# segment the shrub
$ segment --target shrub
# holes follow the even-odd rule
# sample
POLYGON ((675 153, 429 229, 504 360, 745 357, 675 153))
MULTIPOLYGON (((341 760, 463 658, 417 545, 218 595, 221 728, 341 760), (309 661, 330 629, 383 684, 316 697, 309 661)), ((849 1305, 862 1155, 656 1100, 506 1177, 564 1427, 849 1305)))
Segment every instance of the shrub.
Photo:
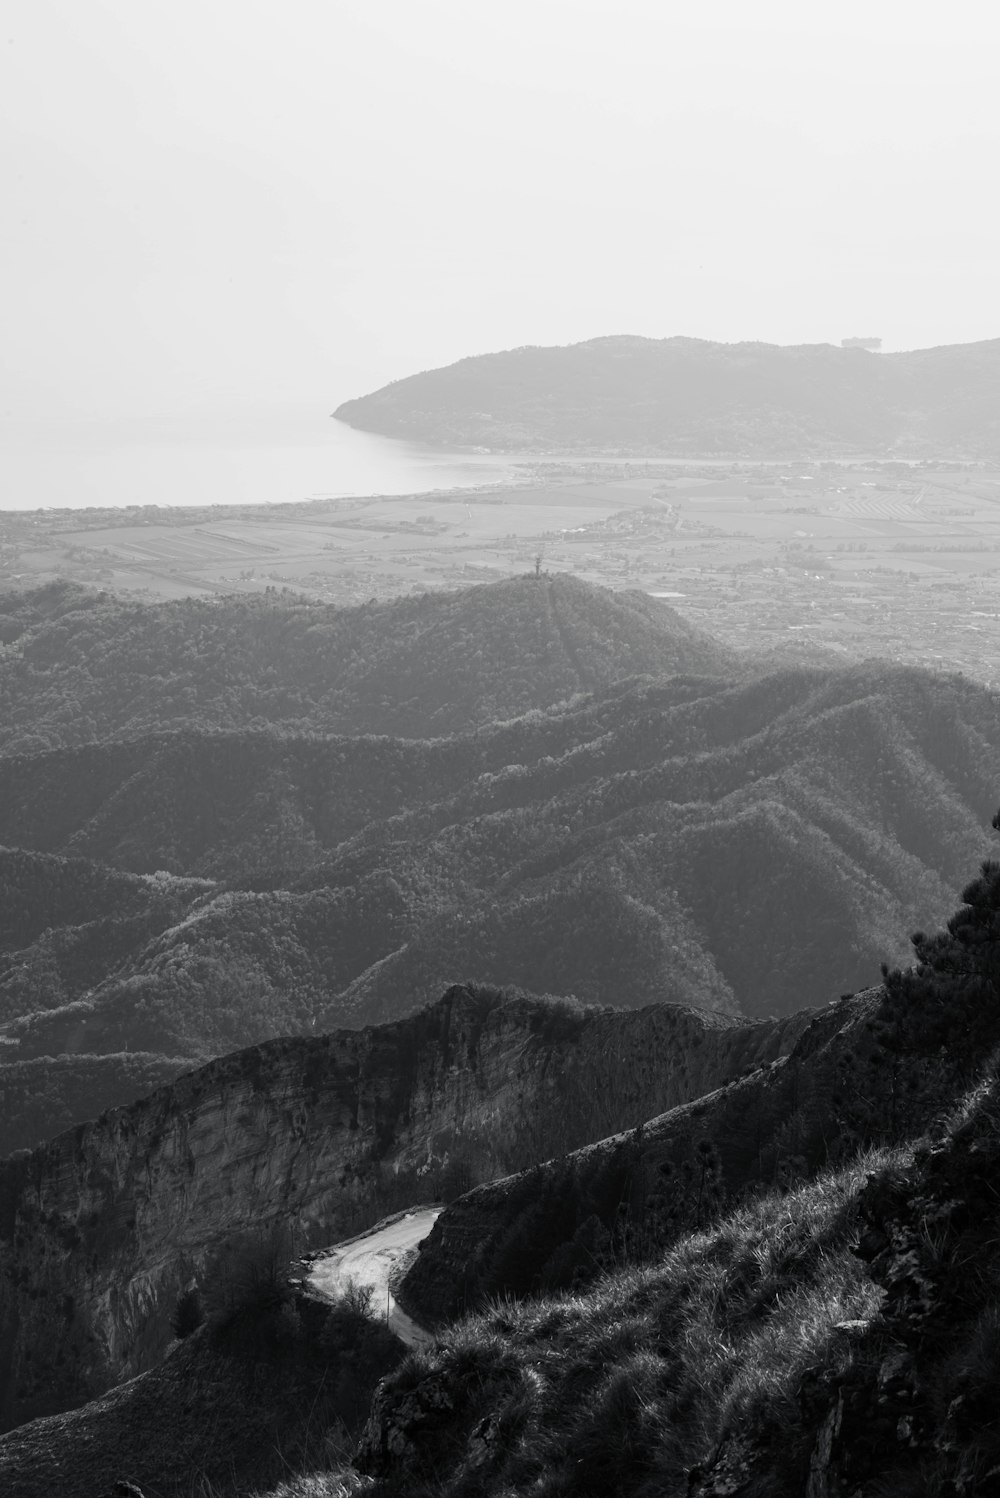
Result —
POLYGON ((179 1294, 172 1322, 172 1329, 175 1337, 179 1340, 183 1340, 197 1330, 205 1321, 205 1311, 200 1291, 195 1284, 179 1294))
POLYGON ((372 1289, 349 1282, 340 1297, 330 1306, 318 1337, 318 1353, 330 1366, 335 1378, 334 1389, 339 1416, 348 1431, 355 1431, 367 1416, 373 1391, 379 1379, 399 1363, 403 1350, 399 1341, 374 1311, 372 1289))
POLYGON ((295 1297, 289 1282, 289 1270, 296 1253, 290 1231, 280 1224, 262 1232, 237 1234, 219 1244, 207 1267, 202 1284, 207 1324, 214 1339, 229 1350, 261 1359, 281 1352, 297 1339, 301 1326, 295 1297))

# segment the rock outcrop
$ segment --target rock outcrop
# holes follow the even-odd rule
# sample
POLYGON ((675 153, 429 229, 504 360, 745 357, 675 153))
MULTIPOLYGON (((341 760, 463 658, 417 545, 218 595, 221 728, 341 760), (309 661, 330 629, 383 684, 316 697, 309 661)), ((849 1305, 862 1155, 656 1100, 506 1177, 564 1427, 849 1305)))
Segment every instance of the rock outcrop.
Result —
MULTIPOLYGON (((617 1245, 632 1255, 640 1235, 654 1252, 685 1232, 704 1226, 725 1205, 774 1186, 785 1188, 851 1156, 858 1147, 896 1135, 904 1125, 877 1032, 886 1003, 884 990, 876 987, 800 1016, 804 1027, 787 1055, 755 1064, 714 1091, 695 1092, 662 1115, 581 1149, 573 1160, 560 1163, 566 1180, 549 1179, 552 1223, 538 1203, 545 1200, 546 1179, 528 1171, 482 1185, 454 1202, 440 1215, 397 1293, 411 1313, 431 1324, 447 1321, 488 1294, 514 1288, 497 1270, 526 1211, 532 1212, 531 1233, 516 1247, 522 1279, 545 1284, 546 1258, 561 1235, 581 1225, 565 1214, 566 1185, 588 1187, 603 1174, 617 1174, 629 1220, 606 1225, 631 1237, 617 1245)), ((911 1115, 926 1122, 950 1084, 931 1070, 908 1096, 911 1115)))
POLYGON ((754 1025, 662 1006, 620 1013, 549 1000, 508 999, 495 991, 452 988, 433 1006, 393 1025, 308 1039, 277 1040, 213 1062, 135 1103, 65 1133, 47 1145, 0 1162, 0 1415, 4 1427, 77 1404, 151 1365, 169 1341, 173 1305, 214 1244, 230 1233, 280 1222, 295 1226, 305 1247, 335 1241, 409 1201, 493 1177, 606 1136, 711 1090, 750 1067, 769 1064, 794 1044, 810 1016, 754 1025))

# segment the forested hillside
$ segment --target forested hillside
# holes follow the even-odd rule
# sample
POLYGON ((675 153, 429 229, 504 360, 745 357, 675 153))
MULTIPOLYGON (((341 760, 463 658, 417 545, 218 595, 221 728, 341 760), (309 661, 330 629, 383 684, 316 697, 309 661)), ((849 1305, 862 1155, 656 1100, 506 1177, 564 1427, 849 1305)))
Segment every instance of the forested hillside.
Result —
POLYGON ((564 347, 526 347, 464 359, 447 367, 419 373, 340 405, 334 416, 357 428, 445 446, 472 445, 515 450, 612 451, 716 456, 795 457, 845 454, 979 457, 1000 452, 1000 340, 880 355, 826 344, 781 346, 758 343, 723 344, 681 336, 660 340, 617 335, 564 347))
POLYGON ((0 752, 22 753, 176 726, 231 730, 272 724, 301 731, 439 736, 520 714, 632 676, 732 669, 733 653, 644 593, 614 593, 564 575, 514 578, 497 584, 339 609, 286 593, 152 604, 129 601, 62 583, 0 597, 0 752))
MULTIPOLYGON (((310 629, 311 607, 294 601, 145 608, 50 590, 21 604, 36 611, 3 665, 25 720, 35 700, 47 732, 61 733, 49 707, 82 635, 94 716, 90 742, 0 757, 0 1139, 8 1149, 35 1141, 43 1111, 31 1097, 40 1057, 66 1058, 48 1073, 51 1129, 136 1095, 139 1077, 161 1075, 278 1034, 307 1034, 404 1016, 454 982, 481 981, 629 1008, 662 1001, 736 1015, 786 1014, 875 980, 882 960, 900 960, 909 931, 941 920, 966 867, 987 849, 986 824, 1000 778, 1000 717, 995 696, 963 679, 879 666, 716 675, 674 674, 679 632, 670 613, 568 582, 580 641, 592 621, 594 662, 602 619, 615 622, 617 661, 642 659, 643 672, 494 722, 477 721, 468 696, 461 642, 488 637, 523 646, 520 699, 535 702, 556 691, 548 664, 558 644, 544 632, 530 650, 515 624, 550 616, 550 580, 531 578, 430 601, 436 655, 453 663, 452 694, 435 709, 442 722, 470 715, 462 731, 415 739, 267 723, 221 728, 211 720, 261 701, 250 659, 253 620, 275 642, 310 629), (165 677, 119 674, 135 645, 180 662, 178 679, 198 680, 201 656, 209 662, 195 726, 177 723, 165 677), (139 719, 156 714, 157 691, 166 703, 153 734, 137 733, 139 719), (50 671, 35 670, 41 643, 55 652, 50 671), (157 644, 164 619, 177 638, 157 644)), ((399 647, 413 602, 373 612, 387 631, 372 660, 399 647)), ((367 613, 323 611, 333 638, 367 613)), ((692 636, 696 659, 722 664, 710 641, 692 636)), ((365 720, 367 684, 350 698, 365 720)))
MULTIPOLYGON (((9 1421, 68 1406, 155 1362, 167 1344, 175 1297, 249 1224, 289 1222, 309 1241, 328 1243, 427 1197, 449 1199, 398 1292, 428 1322, 476 1312, 381 1388, 358 1458, 384 1492, 513 1491, 548 1471, 596 1497, 611 1484, 645 1498, 660 1477, 707 1498, 755 1483, 776 1496, 815 1471, 890 1484, 920 1456, 971 1494, 995 1448, 954 1440, 995 1388, 995 1087, 998 865, 988 861, 939 935, 970 867, 993 850, 987 827, 1000 782, 998 698, 964 678, 882 665, 766 669, 732 659, 648 604, 542 578, 366 613, 324 614, 323 648, 297 679, 312 608, 293 599, 150 610, 59 589, 12 599, 0 672, 14 724, 0 766, 0 1139, 13 1153, 0 1170, 0 1390, 9 1421), (471 641, 513 653, 517 679, 507 697, 466 662, 471 641), (355 661, 343 641, 371 627, 374 641, 355 661), (916 967, 895 972, 913 932, 916 967), (906 1462, 884 1457, 904 1429, 906 1462)), ((0 1442, 0 1472, 37 1470, 36 1441, 0 1442)), ((302 1344, 293 1316, 277 1357, 302 1344)), ((60 1427, 45 1427, 45 1450, 60 1451, 60 1427)))
MULTIPOLYGON (((133 1051, 194 1062, 275 1035, 370 1023, 410 1012, 448 983, 472 979, 565 993, 625 1008, 659 1000, 754 1016, 788 1012, 875 980, 881 961, 902 956, 906 931, 940 920, 969 859, 986 851, 985 817, 1000 773, 1000 729, 993 696, 965 681, 872 667, 784 673, 738 686, 690 678, 613 693, 437 743, 393 740, 182 733, 0 760, 0 838, 25 850, 4 857, 11 921, 0 957, 0 1015, 8 1107, 24 1096, 23 1075, 8 1068, 44 1055, 111 1056, 133 1051), (13 919, 22 901, 36 917, 13 919)), ((113 1069, 86 1064, 93 1108, 119 1101, 113 1069)), ((6 1114, 10 1140, 31 1142, 6 1114)))

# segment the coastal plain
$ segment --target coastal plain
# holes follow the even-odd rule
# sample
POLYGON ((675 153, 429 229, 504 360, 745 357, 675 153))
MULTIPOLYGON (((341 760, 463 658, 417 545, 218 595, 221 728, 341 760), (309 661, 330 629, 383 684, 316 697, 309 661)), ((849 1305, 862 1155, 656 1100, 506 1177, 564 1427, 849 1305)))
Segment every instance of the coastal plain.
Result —
POLYGON ((347 604, 499 579, 539 568, 669 599, 682 614, 733 645, 769 649, 796 659, 852 659, 870 655, 965 672, 992 686, 1000 680, 1000 464, 952 462, 685 463, 606 458, 513 463, 507 483, 421 494, 314 499, 295 504, 0 512, 0 583, 28 586, 58 576, 160 599, 288 588, 325 602, 347 604))

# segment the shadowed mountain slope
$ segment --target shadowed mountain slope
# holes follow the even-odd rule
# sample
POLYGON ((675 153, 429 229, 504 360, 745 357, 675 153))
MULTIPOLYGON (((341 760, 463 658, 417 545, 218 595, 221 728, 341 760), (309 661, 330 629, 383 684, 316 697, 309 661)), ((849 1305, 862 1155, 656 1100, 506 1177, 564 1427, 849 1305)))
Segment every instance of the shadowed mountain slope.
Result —
POLYGON ((442 445, 473 445, 525 451, 552 449, 730 456, 806 456, 852 454, 919 456, 982 456, 1000 453, 1000 340, 881 355, 826 345, 779 346, 762 343, 724 344, 678 336, 661 340, 616 335, 565 347, 526 347, 468 358, 446 367, 416 374, 340 406, 334 416, 356 428, 442 445))
MULTIPOLYGON (((205 1330, 175 1345, 155 1368, 112 1389, 83 1408, 31 1422, 0 1438, 0 1490, 14 1498, 49 1498, 55 1490, 64 1498, 124 1498, 116 1482, 129 1481, 148 1498, 192 1498, 193 1494, 230 1498, 239 1493, 290 1492, 281 1481, 297 1470, 328 1465, 335 1442, 348 1446, 364 1418, 376 1378, 398 1362, 402 1350, 391 1334, 375 1323, 361 1330, 368 1346, 345 1345, 334 1317, 325 1317, 322 1304, 298 1299, 295 1304, 296 1339, 252 1363, 205 1330)), ((356 1474, 345 1470, 343 1487, 327 1475, 309 1485, 308 1498, 348 1498, 361 1486, 356 1474)))
POLYGON ((0 1156, 28 1146, 101 1112, 111 1104, 132 1101, 191 1065, 184 1047, 158 1036, 154 1054, 135 1042, 143 1028, 141 1021, 123 1028, 117 1044, 94 1056, 78 1000, 116 971, 129 971, 152 941, 182 924, 194 905, 215 887, 210 881, 130 874, 88 861, 0 847, 0 1156), (6 1034, 5 1027, 20 1017, 60 1012, 59 1041, 38 1055, 6 1034))

